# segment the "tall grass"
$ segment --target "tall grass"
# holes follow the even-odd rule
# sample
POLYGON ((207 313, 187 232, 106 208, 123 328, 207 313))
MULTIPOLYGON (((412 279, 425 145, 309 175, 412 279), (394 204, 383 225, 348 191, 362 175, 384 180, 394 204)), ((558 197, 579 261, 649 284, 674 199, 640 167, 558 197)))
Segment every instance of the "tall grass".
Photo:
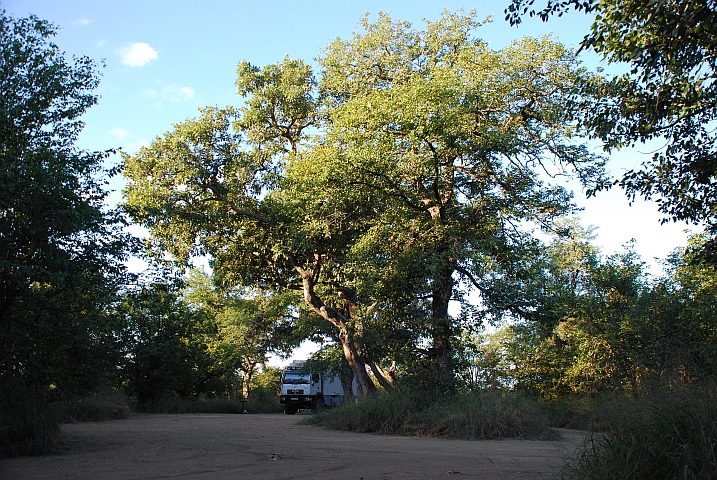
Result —
POLYGON ((329 428, 349 431, 464 439, 523 438, 540 438, 549 435, 546 416, 536 402, 509 393, 491 392, 477 392, 469 394, 443 397, 433 397, 416 393, 405 393, 383 394, 374 399, 370 399, 336 409, 330 409, 306 419, 306 423, 323 425, 329 428))
POLYGON ((606 391, 596 396, 580 395, 563 398, 543 404, 549 416, 550 426, 587 431, 605 432, 613 430, 624 424, 637 415, 644 409, 645 404, 643 400, 636 398, 621 391, 606 391))
POLYGON ((704 480, 717 478, 717 403, 714 397, 703 392, 682 391, 670 392, 633 402, 630 406, 630 417, 621 416, 620 424, 603 433, 594 433, 588 436, 576 453, 575 458, 569 461, 560 477, 564 479, 599 480, 608 479, 699 479, 704 480))
POLYGON ((3 403, 3 410, 0 414, 0 455, 7 455, 12 456, 41 454, 57 452, 61 451, 60 430, 60 416, 44 402, 38 402, 28 399, 23 402, 3 403))

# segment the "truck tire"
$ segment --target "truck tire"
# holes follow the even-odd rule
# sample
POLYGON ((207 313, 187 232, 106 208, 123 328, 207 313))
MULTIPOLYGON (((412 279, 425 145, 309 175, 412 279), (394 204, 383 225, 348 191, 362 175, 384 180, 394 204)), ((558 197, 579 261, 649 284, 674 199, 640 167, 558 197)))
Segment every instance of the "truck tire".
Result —
POLYGON ((292 415, 296 414, 297 410, 295 407, 285 406, 284 410, 287 415, 292 415))
POLYGON ((324 410, 325 406, 325 402, 324 401, 323 396, 319 396, 314 403, 313 410, 314 412, 318 413, 324 410))

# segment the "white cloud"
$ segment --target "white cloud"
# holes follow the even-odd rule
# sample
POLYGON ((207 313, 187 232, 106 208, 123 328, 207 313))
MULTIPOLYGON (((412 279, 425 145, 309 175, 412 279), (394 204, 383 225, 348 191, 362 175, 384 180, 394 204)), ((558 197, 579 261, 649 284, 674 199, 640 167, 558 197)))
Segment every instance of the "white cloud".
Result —
POLYGON ((130 67, 140 67, 145 65, 158 58, 157 52, 147 43, 138 42, 126 45, 117 48, 114 52, 121 56, 121 63, 130 67))
POLYGON ((130 132, 125 129, 120 127, 116 127, 111 130, 110 131, 111 134, 117 138, 121 140, 126 137, 129 133, 130 132))
POLYGON ((149 146, 149 143, 145 140, 141 139, 137 142, 133 142, 128 144, 124 146, 126 152, 127 151, 136 151, 143 147, 145 147, 149 146))
POLYGON ((189 87, 181 87, 173 84, 165 87, 163 93, 164 98, 174 102, 177 102, 194 98, 194 91, 189 87))
POLYGON ((83 27, 93 22, 93 20, 85 17, 83 17, 73 22, 73 26, 78 27, 83 27))
POLYGON ((147 97, 150 98, 158 98, 158 93, 156 90, 152 89, 146 89, 148 90, 144 90, 143 94, 147 97))
POLYGON ((96 47, 99 48, 103 47, 105 45, 106 41, 107 40, 103 39, 97 42, 96 43, 96 47))

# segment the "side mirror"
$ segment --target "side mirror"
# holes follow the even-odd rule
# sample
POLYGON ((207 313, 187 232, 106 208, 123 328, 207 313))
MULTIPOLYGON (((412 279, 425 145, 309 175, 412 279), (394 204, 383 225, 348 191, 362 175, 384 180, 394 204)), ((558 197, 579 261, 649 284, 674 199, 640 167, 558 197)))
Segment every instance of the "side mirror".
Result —
POLYGON ((320 379, 320 377, 318 373, 313 373, 311 378, 314 383, 318 383, 320 379))

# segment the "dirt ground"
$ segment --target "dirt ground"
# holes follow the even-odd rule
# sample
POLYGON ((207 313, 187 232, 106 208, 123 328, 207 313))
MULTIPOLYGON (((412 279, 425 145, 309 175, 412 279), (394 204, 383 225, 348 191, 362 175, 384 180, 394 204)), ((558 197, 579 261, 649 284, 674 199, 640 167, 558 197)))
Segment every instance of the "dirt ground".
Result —
POLYGON ((484 479, 550 479, 580 442, 581 433, 561 430, 562 441, 499 440, 491 441, 467 441, 363 434, 325 430, 320 427, 299 425, 302 415, 289 416, 284 414, 250 415, 198 414, 193 415, 135 415, 126 420, 92 423, 67 424, 62 427, 66 452, 58 455, 8 459, 0 459, 0 480, 33 479, 158 479, 171 478, 194 479, 341 479, 345 480, 469 478, 484 479))

